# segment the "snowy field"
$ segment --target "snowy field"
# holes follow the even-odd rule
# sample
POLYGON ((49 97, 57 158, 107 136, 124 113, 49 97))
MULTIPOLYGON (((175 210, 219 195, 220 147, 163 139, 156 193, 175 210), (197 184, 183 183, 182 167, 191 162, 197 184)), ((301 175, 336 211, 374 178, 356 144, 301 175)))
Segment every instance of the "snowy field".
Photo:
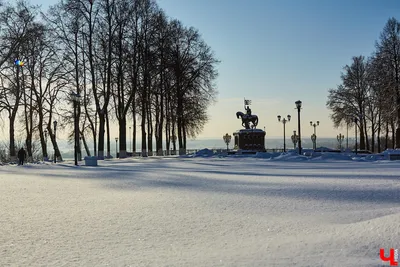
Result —
POLYGON ((292 158, 271 160, 262 158, 150 158, 101 161, 98 167, 73 166, 73 162, 37 164, 22 166, 0 166, 0 266, 253 266, 390 266, 380 260, 379 249, 400 248, 400 161, 385 161, 297 160, 292 158))

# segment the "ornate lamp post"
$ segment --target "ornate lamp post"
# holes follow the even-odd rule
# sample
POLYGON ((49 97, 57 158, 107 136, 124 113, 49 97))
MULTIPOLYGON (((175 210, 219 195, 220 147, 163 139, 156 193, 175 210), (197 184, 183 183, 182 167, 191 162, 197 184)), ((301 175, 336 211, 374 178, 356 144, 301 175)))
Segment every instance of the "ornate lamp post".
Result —
POLYGON ((75 166, 79 165, 78 164, 78 157, 79 139, 79 124, 77 116, 77 109, 80 99, 80 95, 77 93, 73 93, 73 91, 70 95, 73 101, 74 107, 74 154, 75 166))
POLYGON ((303 103, 299 100, 295 102, 297 111, 298 111, 298 143, 299 153, 301 156, 302 151, 301 142, 301 134, 300 117, 300 113, 302 104, 303 103))
POLYGON ((286 123, 290 121, 291 117, 291 115, 287 115, 287 121, 286 118, 283 118, 283 120, 280 119, 282 118, 279 114, 277 117, 279 122, 282 122, 283 124, 283 130, 284 146, 284 152, 286 152, 286 144, 285 131, 285 127, 286 123))
POLYGON ((55 144, 54 149, 54 163, 58 162, 56 160, 57 156, 57 152, 56 145, 57 147, 56 142, 56 133, 57 121, 53 121, 54 129, 54 140, 55 144))
POLYGON ((291 139, 294 145, 294 149, 296 149, 296 145, 298 141, 298 135, 297 137, 296 132, 294 129, 293 134, 291 137, 291 139))
POLYGON ((344 139, 344 135, 341 134, 341 132, 338 136, 337 134, 337 140, 339 144, 339 148, 341 151, 342 147, 342 143, 344 139))
POLYGON ((118 156, 118 137, 115 138, 116 144, 116 159, 118 156))
POLYGON ((229 147, 229 143, 231 142, 231 134, 230 136, 227 132, 223 137, 223 139, 227 146, 227 151, 229 150, 228 145, 229 147))
POLYGON ((311 121, 310 120, 310 124, 313 128, 314 126, 314 132, 312 136, 311 134, 311 138, 313 143, 313 148, 315 151, 316 147, 316 138, 317 140, 316 131, 316 127, 319 126, 319 121, 316 121, 316 123, 314 123, 311 121))

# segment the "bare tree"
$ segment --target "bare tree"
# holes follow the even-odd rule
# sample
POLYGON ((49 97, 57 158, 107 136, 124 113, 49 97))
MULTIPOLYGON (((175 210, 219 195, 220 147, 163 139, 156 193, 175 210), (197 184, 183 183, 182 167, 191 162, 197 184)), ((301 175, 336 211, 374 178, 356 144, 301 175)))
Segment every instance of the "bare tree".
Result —
POLYGON ((7 51, 0 60, 0 66, 3 66, 0 71, 1 79, 1 86, 2 96, 0 106, 0 110, 4 110, 7 111, 9 119, 9 131, 10 145, 9 143, 10 157, 12 158, 16 158, 15 143, 15 123, 18 111, 24 91, 23 75, 22 66, 15 65, 13 60, 9 60, 11 56, 15 59, 22 59, 24 51, 22 51, 21 46, 25 39, 26 32, 29 26, 34 20, 34 16, 30 11, 29 7, 22 1, 18 1, 15 7, 8 4, 0 14, 1 34, 0 51, 7 51))
POLYGON ((344 67, 345 72, 341 74, 342 84, 336 89, 330 89, 327 103, 327 107, 332 111, 331 117, 336 128, 344 122, 348 122, 349 117, 357 119, 356 127, 359 127, 360 139, 360 149, 365 149, 365 143, 368 138, 365 127, 366 123, 366 110, 365 112, 368 89, 368 83, 367 62, 363 56, 353 57, 353 63, 344 67))
POLYGON ((381 67, 383 67, 388 75, 388 81, 390 81, 389 85, 396 102, 396 112, 397 128, 394 121, 391 122, 392 128, 396 127, 395 142, 395 147, 400 149, 400 80, 400 23, 394 18, 390 18, 386 24, 380 36, 380 40, 376 44, 377 54, 382 62, 381 67))

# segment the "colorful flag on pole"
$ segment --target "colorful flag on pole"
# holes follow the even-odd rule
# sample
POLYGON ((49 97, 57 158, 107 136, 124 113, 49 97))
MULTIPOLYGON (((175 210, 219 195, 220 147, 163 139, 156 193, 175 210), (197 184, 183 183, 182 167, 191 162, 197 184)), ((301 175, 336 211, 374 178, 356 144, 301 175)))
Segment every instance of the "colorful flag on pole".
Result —
POLYGON ((15 65, 20 66, 24 66, 24 62, 20 60, 16 59, 15 61, 15 65))

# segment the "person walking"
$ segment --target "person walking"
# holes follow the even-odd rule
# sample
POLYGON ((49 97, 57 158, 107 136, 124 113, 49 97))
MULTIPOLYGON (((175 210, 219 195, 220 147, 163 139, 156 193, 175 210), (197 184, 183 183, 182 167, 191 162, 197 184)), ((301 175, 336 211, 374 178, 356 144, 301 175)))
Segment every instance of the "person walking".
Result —
POLYGON ((25 148, 21 148, 18 152, 19 165, 23 165, 24 164, 25 156, 26 158, 26 153, 24 149, 25 148))

